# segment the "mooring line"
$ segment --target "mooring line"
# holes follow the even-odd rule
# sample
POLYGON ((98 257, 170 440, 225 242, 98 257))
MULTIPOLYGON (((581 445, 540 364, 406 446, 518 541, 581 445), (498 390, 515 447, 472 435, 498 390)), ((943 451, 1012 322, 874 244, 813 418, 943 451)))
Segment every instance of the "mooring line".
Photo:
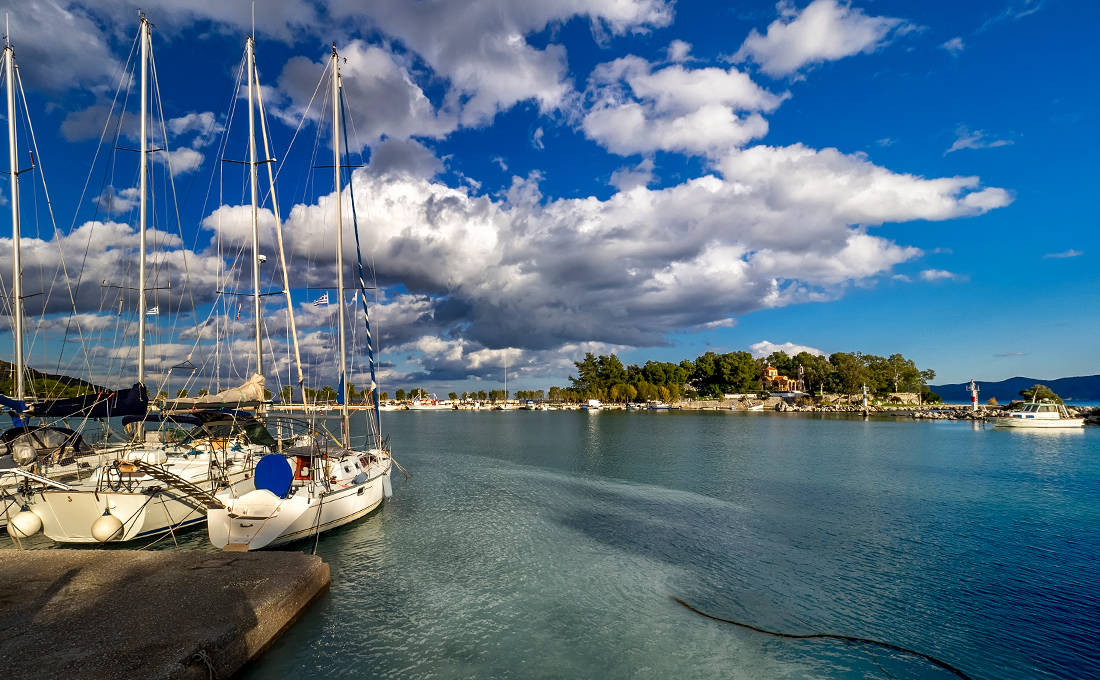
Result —
POLYGON ((687 609, 706 618, 725 623, 768 635, 791 639, 831 639, 877 646, 915 656, 926 660, 966 680, 974 680, 961 670, 950 664, 927 654, 890 643, 872 639, 835 634, 822 633, 806 634, 795 634, 772 631, 745 623, 719 617, 700 610, 677 597, 673 596, 673 600, 687 609))

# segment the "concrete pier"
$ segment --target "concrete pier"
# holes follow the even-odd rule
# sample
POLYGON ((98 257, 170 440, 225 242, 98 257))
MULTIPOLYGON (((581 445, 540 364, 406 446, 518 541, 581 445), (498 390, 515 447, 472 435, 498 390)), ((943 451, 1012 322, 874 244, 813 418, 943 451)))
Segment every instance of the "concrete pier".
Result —
POLYGON ((329 568, 320 558, 296 552, 227 553, 97 550, 1 550, 0 555, 0 666, 5 677, 17 680, 36 678, 228 678, 267 648, 330 584, 329 568))

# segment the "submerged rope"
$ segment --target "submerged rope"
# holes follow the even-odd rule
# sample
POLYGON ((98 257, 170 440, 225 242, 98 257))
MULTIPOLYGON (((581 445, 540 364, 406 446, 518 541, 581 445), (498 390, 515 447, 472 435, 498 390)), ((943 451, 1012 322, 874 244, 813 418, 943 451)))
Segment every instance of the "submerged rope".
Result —
POLYGON ((966 673, 948 663, 924 653, 890 643, 872 639, 835 634, 822 633, 806 634, 793 634, 768 630, 745 623, 719 617, 700 610, 677 597, 673 596, 672 600, 694 613, 709 619, 725 623, 772 636, 793 639, 832 639, 852 643, 857 643, 877 646, 922 658, 937 666, 946 670, 965 680, 973 680, 966 673))

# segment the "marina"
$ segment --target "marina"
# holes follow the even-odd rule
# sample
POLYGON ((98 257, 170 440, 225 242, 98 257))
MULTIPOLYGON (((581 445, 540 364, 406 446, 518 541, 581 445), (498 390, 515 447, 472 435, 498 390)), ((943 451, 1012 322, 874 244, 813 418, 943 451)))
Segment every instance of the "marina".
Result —
POLYGON ((1094 8, 999 0, 956 6, 828 0, 690 3, 673 0, 438 2, 151 3, 150 13, 120 3, 61 0, 6 9, 0 75, 8 154, 0 204, 0 500, 0 669, 7 678, 114 679, 450 678, 1057 680, 1100 678, 1100 377, 1094 364, 1100 327, 1082 304, 1095 285, 1096 239, 1081 147, 1098 105, 1088 83, 1094 8), (1027 40, 1028 69, 1005 68, 1027 40))
MULTIPOLYGON (((977 678, 1082 678, 1097 674, 1100 664, 1079 643, 1100 634, 1088 611, 1100 601, 1100 583, 1089 566, 1100 545, 1094 489, 1100 482, 1100 429, 1012 432, 974 422, 923 422, 882 417, 682 411, 653 416, 629 413, 475 412, 450 414, 411 411, 392 414, 389 427, 402 444, 395 452, 414 474, 394 481, 394 497, 368 518, 320 536, 316 552, 332 569, 332 589, 245 672, 248 679, 339 673, 351 660, 381 678, 410 674, 441 677, 544 675, 530 668, 553 668, 548 675, 634 677, 641 673, 709 678, 735 667, 737 677, 865 677, 948 678, 952 674, 909 655, 863 649, 841 643, 783 641, 703 619, 672 601, 673 596, 714 615, 790 633, 828 633, 873 638, 933 655, 977 678), (329 644, 330 631, 363 626, 371 632, 329 644)), ((200 528, 177 536, 181 550, 217 555, 200 528)), ((52 549, 42 535, 23 543, 31 552, 52 549)), ((312 552, 313 539, 286 545, 292 551, 312 552)), ((176 550, 164 540, 153 549, 176 550)))

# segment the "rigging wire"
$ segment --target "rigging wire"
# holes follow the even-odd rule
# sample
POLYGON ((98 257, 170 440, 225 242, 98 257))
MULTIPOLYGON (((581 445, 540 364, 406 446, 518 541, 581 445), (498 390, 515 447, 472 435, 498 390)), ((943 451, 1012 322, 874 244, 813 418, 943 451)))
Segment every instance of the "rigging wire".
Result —
MULTIPOLYGON (((50 197, 46 180, 43 160, 38 148, 37 141, 30 115, 29 109, 21 79, 21 74, 16 70, 15 79, 23 106, 25 114, 25 122, 35 157, 38 176, 42 183, 43 195, 49 216, 50 224, 52 228, 52 239, 58 244, 59 267, 66 281, 66 285, 73 316, 77 313, 76 297, 72 287, 64 252, 56 222, 52 201, 50 197)), ((90 359, 82 330, 78 326, 77 330, 81 348, 86 364, 90 365, 90 359)), ((48 295, 43 306, 43 317, 48 307, 49 297, 48 295)), ((59 352, 58 368, 60 368, 61 356, 59 352)), ((34 185, 37 192, 37 182, 34 185)), ((51 294, 53 286, 49 287, 51 294)), ((38 329, 34 332, 37 336, 38 329)), ((55 272, 55 283, 57 277, 55 272)))

